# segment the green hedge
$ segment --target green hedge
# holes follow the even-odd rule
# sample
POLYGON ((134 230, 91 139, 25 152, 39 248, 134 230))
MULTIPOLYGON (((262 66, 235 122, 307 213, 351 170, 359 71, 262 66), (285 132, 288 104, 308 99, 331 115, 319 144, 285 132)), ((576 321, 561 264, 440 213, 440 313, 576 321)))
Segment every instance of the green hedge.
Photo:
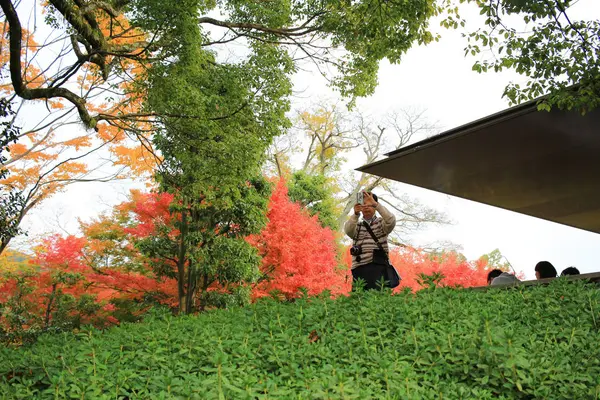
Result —
POLYGON ((424 290, 415 295, 407 293, 394 296, 373 292, 340 299, 302 299, 291 305, 265 301, 246 308, 208 312, 196 317, 157 316, 148 322, 126 325, 103 332, 91 331, 74 334, 43 335, 35 345, 18 349, 3 348, 0 352, 0 398, 173 399, 581 399, 600 399, 600 295, 595 286, 558 280, 547 287, 481 291, 449 289, 424 290))

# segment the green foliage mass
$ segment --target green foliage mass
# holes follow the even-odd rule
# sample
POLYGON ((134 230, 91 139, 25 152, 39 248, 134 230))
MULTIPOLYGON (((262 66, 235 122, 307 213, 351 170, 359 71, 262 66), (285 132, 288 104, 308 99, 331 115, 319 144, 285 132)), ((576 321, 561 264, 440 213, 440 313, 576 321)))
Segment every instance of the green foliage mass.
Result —
POLYGON ((199 315, 176 318, 158 315, 146 323, 128 324, 103 332, 92 330, 74 334, 44 335, 35 345, 18 349, 4 348, 0 350, 0 392, 7 398, 108 398, 297 399, 595 399, 600 396, 600 293, 596 286, 577 282, 571 283, 559 279, 548 286, 486 291, 433 288, 413 294, 405 292, 395 296, 376 292, 359 293, 334 300, 328 298, 302 299, 290 305, 265 300, 250 307, 211 311, 199 315))
POLYGON ((487 254, 481 255, 480 259, 485 261, 486 264, 489 269, 500 269, 504 271, 508 271, 512 268, 510 264, 506 258, 502 254, 499 249, 495 249, 487 254))
POLYGON ((289 191, 288 193, 291 200, 298 203, 312 215, 317 215, 320 223, 324 227, 330 227, 334 232, 337 228, 337 217, 340 212, 338 209, 338 201, 334 198, 332 186, 326 177, 320 174, 310 175, 302 171, 298 171, 293 174, 288 184, 289 191))

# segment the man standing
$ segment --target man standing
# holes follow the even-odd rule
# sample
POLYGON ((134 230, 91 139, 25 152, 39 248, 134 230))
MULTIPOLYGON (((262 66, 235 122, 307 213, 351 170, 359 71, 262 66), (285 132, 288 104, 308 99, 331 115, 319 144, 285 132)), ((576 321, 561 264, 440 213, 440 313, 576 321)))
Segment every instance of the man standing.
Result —
POLYGON ((380 261, 380 257, 374 257, 374 252, 380 248, 364 224, 368 224, 385 253, 389 252, 387 237, 395 227, 396 219, 394 215, 378 202, 377 196, 369 192, 363 192, 364 199, 363 204, 355 204, 353 213, 344 225, 344 230, 347 235, 354 240, 352 251, 352 263, 353 287, 360 278, 365 282, 365 289, 373 289, 378 288, 378 282, 387 279, 386 269, 388 265, 380 261), (363 218, 359 222, 359 217, 361 213, 363 218), (382 217, 376 216, 377 211, 382 217))

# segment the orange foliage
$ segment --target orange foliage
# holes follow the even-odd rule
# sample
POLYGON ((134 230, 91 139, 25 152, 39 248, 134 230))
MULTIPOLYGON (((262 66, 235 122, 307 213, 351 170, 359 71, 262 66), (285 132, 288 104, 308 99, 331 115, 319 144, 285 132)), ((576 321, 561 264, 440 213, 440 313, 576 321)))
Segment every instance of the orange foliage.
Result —
MULTIPOLYGON (((81 178, 106 177, 89 173, 96 168, 85 159, 79 157, 86 152, 92 152, 99 148, 112 154, 114 166, 126 166, 126 172, 119 174, 118 178, 147 175, 153 171, 157 162, 153 154, 148 151, 150 124, 144 120, 127 119, 126 124, 118 118, 123 115, 139 113, 146 94, 139 91, 136 81, 145 79, 145 72, 148 66, 144 56, 130 58, 124 57, 118 60, 119 69, 115 68, 106 82, 96 64, 86 63, 65 85, 76 85, 84 95, 89 112, 115 118, 98 123, 98 132, 83 132, 79 129, 73 129, 72 105, 60 99, 50 99, 46 101, 46 107, 42 109, 39 101, 33 110, 24 109, 25 116, 17 115, 17 125, 23 128, 19 142, 10 146, 10 157, 6 164, 11 173, 7 179, 0 181, 0 185, 5 185, 31 193, 30 202, 37 204, 81 178), (131 140, 124 129, 137 129, 139 137, 131 140), (120 92, 115 93, 114 86, 119 88, 120 92)), ((21 57, 25 83, 30 88, 46 86, 61 73, 55 66, 62 63, 37 66, 46 61, 55 63, 53 56, 60 50, 61 42, 39 45, 31 32, 24 28, 21 57)), ((124 15, 113 17, 98 9, 96 17, 110 49, 123 49, 131 54, 143 54, 147 35, 138 29, 133 29, 124 15)), ((8 24, 2 21, 2 34, 0 38, 0 68, 6 71, 8 67, 9 55, 8 24)), ((8 79, 0 87, 0 91, 6 98, 14 95, 12 84, 8 79)), ((108 57, 107 62, 111 62, 113 57, 108 57)), ((64 40, 70 40, 67 35, 64 40)))
MULTIPOLYGON (((57 316, 59 306, 59 298, 73 297, 76 301, 86 294, 91 295, 96 295, 95 288, 87 278, 92 271, 85 263, 82 250, 85 245, 85 238, 53 236, 44 241, 36 256, 31 262, 36 268, 32 271, 19 271, 8 275, 0 287, 0 301, 10 308, 16 306, 27 311, 20 311, 24 319, 22 328, 26 329, 35 326, 40 329, 51 325, 57 316)), ((102 304, 93 314, 86 313, 73 307, 65 311, 68 317, 76 317, 79 322, 83 324, 93 323, 102 326, 119 322, 110 315, 111 307, 102 304)), ((11 322, 2 316, 0 323, 5 330, 11 330, 11 322)))
POLYGON ((130 228, 126 228, 126 232, 131 234, 137 238, 142 238, 150 236, 156 231, 157 225, 170 225, 173 217, 169 212, 169 207, 174 198, 172 194, 164 193, 160 194, 154 193, 143 194, 139 192, 134 192, 134 197, 133 206, 131 210, 136 215, 136 225, 130 228))
MULTIPOLYGON (((39 88, 47 81, 39 68, 32 62, 25 62, 22 66, 24 83, 31 88, 39 88)), ((3 34, 0 37, 0 69, 6 69, 9 62, 9 38, 8 33, 9 29, 9 25, 5 20, 0 25, 3 34)), ((27 59, 28 53, 35 52, 40 46, 34 39, 33 34, 26 29, 22 28, 22 44, 21 55, 22 59, 27 59)), ((12 83, 8 82, 0 84, 0 94, 8 98, 12 93, 12 83)))
MULTIPOLYGON (((150 273, 146 274, 126 271, 118 268, 96 268, 89 261, 90 249, 86 238, 73 236, 63 237, 58 235, 48 238, 38 247, 36 256, 30 262, 32 266, 29 270, 21 269, 5 275, 4 280, 0 284, 0 302, 9 308, 17 305, 27 320, 22 328, 35 326, 39 328, 52 325, 57 312, 58 298, 66 296, 74 299, 73 305, 68 311, 68 316, 77 317, 78 323, 85 324, 91 323, 101 327, 119 322, 111 314, 116 308, 109 302, 116 299, 127 299, 139 302, 152 296, 156 301, 169 305, 175 305, 177 283, 171 279, 157 278, 150 273), (98 308, 91 314, 84 310, 78 309, 76 305, 84 295, 91 296, 98 308)), ((5 329, 11 330, 10 322, 5 316, 0 319, 0 325, 5 329)))
MULTIPOLYGON (((147 201, 152 202, 152 195, 143 193, 138 190, 132 190, 130 194, 131 199, 114 207, 111 215, 103 215, 93 221, 86 223, 80 221, 80 227, 88 242, 85 250, 88 262, 98 268, 117 268, 121 270, 139 272, 146 275, 151 269, 147 266, 148 260, 134 247, 135 236, 131 233, 132 228, 139 224, 139 217, 136 213, 137 204, 142 204, 147 201)), ((166 201, 167 207, 170 200, 166 201)))
POLYGON ((440 255, 432 255, 412 248, 400 249, 395 248, 391 253, 390 258, 392 263, 399 271, 403 279, 401 285, 398 290, 402 290, 403 287, 410 287, 413 291, 421 288, 418 282, 419 274, 431 275, 437 272, 441 273, 444 277, 441 282, 442 285, 447 286, 473 287, 486 285, 488 271, 485 264, 480 261, 470 262, 460 255, 455 252, 451 252, 440 255))

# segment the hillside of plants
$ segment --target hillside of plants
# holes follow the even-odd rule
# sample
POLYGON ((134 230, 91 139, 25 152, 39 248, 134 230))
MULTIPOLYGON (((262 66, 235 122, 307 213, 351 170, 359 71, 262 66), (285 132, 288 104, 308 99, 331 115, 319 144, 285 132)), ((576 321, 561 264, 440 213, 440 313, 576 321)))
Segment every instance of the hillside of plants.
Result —
POLYGON ((480 291, 430 287, 415 294, 407 290, 395 295, 371 291, 333 300, 327 296, 299 299, 291 304, 265 299, 248 307, 209 311, 197 316, 176 317, 157 313, 144 323, 129 323, 102 332, 90 329, 56 335, 44 335, 34 346, 0 350, 0 392, 4 398, 182 399, 595 399, 600 397, 600 293, 594 285, 558 281, 546 287, 480 291))

